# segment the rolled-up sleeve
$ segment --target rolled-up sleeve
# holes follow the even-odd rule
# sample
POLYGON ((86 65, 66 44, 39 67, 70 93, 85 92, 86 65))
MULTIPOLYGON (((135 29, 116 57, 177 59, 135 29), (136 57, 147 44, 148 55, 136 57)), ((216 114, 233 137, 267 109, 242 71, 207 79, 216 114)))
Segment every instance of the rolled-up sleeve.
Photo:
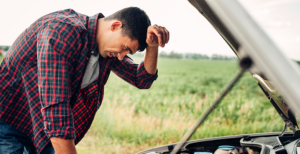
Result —
POLYGON ((39 96, 42 107, 41 111, 43 116, 44 130, 48 137, 58 137, 66 139, 75 139, 75 133, 73 116, 70 104, 71 89, 70 84, 70 71, 72 68, 70 64, 62 54, 62 52, 69 50, 68 45, 64 39, 66 38, 50 27, 46 27, 38 33, 37 38, 37 52, 38 80, 39 96))
POLYGON ((112 68, 112 71, 118 76, 127 82, 136 87, 140 89, 149 89, 154 81, 155 80, 157 79, 158 75, 158 69, 155 74, 149 74, 146 70, 144 66, 144 62, 141 62, 139 65, 134 63, 128 56, 125 56, 123 60, 122 61, 118 60, 116 60, 112 68))

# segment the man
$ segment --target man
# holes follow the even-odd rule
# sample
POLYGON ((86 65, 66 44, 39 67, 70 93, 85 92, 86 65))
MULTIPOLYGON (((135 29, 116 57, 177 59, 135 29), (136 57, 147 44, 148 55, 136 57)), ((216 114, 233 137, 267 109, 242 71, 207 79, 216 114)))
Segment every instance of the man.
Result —
POLYGON ((0 66, 0 153, 12 153, 17 154, 28 153, 54 153, 58 154, 71 153, 76 153, 75 145, 81 140, 89 128, 96 112, 99 108, 103 98, 104 86, 109 76, 111 70, 120 77, 137 88, 146 89, 151 87, 152 83, 157 77, 157 64, 158 46, 164 47, 169 40, 169 33, 167 29, 156 25, 152 26, 148 17, 144 11, 135 7, 130 7, 121 10, 107 17, 100 14, 90 17, 78 13, 71 9, 59 11, 43 16, 26 29, 16 40, 3 60, 0 66), (146 49, 144 61, 137 66, 126 54, 132 54, 146 49))

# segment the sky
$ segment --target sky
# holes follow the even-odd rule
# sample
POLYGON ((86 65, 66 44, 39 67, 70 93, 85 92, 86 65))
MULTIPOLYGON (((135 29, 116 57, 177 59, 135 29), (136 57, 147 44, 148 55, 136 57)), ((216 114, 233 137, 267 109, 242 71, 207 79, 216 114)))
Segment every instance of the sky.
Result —
POLYGON ((300 60, 300 0, 238 0, 242 3, 246 10, 248 10, 252 16, 272 39, 281 50, 290 58, 300 60))
MULTIPOLYGON (((219 35, 201 14, 186 0, 97 0, 38 0, 0 0, 0 45, 11 45, 18 36, 21 33, 32 23, 41 16, 59 10, 71 8, 80 13, 92 16, 100 12, 107 16, 123 8, 131 6, 137 6, 144 10, 148 15, 152 23, 166 27, 170 33, 170 38, 169 43, 163 48, 159 50, 169 52, 173 51, 183 53, 197 53, 209 55, 216 54, 234 56, 233 52, 219 35)), ((288 57, 295 59, 300 60, 300 0, 239 0, 241 4, 245 7, 259 24, 288 57)))

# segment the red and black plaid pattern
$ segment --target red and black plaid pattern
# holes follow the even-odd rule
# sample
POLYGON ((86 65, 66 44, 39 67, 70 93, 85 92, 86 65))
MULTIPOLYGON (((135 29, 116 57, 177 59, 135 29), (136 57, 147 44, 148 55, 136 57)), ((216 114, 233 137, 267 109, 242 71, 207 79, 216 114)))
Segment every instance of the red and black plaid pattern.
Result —
POLYGON ((71 9, 67 9, 49 14, 42 17, 35 22, 29 27, 18 37, 1 63, 0 68, 0 118, 21 132, 28 135, 32 140, 36 148, 36 152, 39 153, 49 141, 49 137, 60 137, 66 139, 75 139, 76 144, 81 140, 89 128, 96 112, 100 108, 104 93, 104 86, 109 76, 111 69, 116 74, 129 83, 141 89, 149 88, 153 82, 157 77, 157 74, 154 75, 148 74, 144 67, 143 61, 140 65, 134 64, 127 55, 121 62, 115 58, 99 58, 100 69, 98 79, 84 89, 80 89, 81 82, 91 55, 90 51, 98 51, 96 47, 96 35, 97 19, 104 16, 100 14, 90 17, 78 13, 71 9))

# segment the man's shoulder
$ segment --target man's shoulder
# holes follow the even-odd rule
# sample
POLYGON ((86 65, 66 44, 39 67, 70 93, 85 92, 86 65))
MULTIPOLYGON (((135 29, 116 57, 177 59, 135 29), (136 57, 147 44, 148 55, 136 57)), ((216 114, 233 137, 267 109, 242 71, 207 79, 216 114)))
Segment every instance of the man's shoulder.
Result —
POLYGON ((86 30, 87 18, 89 17, 83 14, 79 13, 72 9, 64 9, 66 10, 61 10, 50 13, 42 17, 36 22, 41 23, 42 23, 51 27, 59 28, 65 28, 63 27, 71 28, 76 27, 79 31, 84 30, 86 30))
POLYGON ((79 13, 72 9, 64 9, 66 10, 61 10, 48 14, 50 15, 54 15, 55 18, 64 19, 75 19, 79 20, 81 19, 85 19, 89 16, 87 16, 83 14, 79 13))

